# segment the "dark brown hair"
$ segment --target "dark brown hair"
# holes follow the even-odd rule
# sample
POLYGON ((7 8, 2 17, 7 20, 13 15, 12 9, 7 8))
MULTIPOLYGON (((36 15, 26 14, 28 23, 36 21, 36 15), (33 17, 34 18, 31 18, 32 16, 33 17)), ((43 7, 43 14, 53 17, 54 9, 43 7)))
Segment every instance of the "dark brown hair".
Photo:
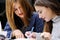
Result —
POLYGON ((56 12, 57 15, 60 15, 60 4, 59 0, 36 0, 34 6, 43 6, 48 7, 52 9, 52 11, 56 12))

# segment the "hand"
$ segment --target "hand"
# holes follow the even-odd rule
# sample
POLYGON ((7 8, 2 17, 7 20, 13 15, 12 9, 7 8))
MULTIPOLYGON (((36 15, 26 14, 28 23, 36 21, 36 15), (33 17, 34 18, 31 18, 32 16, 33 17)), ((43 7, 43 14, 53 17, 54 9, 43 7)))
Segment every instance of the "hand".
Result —
POLYGON ((43 34, 42 32, 40 36, 46 39, 46 40, 50 40, 51 38, 51 34, 47 32, 43 32, 43 34))
POLYGON ((36 33, 34 32, 30 33, 32 32, 29 31, 25 33, 25 36, 28 38, 36 38, 36 33))
POLYGON ((17 38, 24 38, 24 35, 23 34, 20 30, 16 29, 18 30, 14 30, 12 33, 12 35, 16 37, 17 38))

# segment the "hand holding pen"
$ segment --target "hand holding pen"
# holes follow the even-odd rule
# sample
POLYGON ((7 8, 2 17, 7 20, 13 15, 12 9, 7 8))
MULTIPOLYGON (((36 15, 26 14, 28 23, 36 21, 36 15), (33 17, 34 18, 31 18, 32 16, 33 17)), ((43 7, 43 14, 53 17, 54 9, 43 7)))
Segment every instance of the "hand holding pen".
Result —
POLYGON ((32 27, 31 32, 32 33, 34 28, 35 27, 32 27))
POLYGON ((31 31, 27 31, 25 34, 26 37, 29 38, 36 38, 35 33, 36 32, 33 32, 34 27, 32 27, 31 31))
POLYGON ((33 26, 30 32, 30 35, 26 38, 31 38, 31 36, 34 28, 33 26))

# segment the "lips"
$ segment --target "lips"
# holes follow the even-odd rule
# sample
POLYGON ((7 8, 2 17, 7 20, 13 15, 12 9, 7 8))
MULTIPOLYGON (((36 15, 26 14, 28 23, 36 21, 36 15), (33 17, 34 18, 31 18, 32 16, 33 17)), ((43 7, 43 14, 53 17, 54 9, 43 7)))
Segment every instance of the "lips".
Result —
POLYGON ((18 14, 21 15, 23 15, 23 13, 18 14))

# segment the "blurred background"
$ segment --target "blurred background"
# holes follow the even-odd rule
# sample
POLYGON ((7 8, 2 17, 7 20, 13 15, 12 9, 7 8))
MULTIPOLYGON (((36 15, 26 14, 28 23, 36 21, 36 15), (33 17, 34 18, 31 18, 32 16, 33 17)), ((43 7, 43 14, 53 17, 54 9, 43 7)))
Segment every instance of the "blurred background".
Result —
POLYGON ((6 17, 5 6, 5 0, 0 0, 0 19, 2 26, 3 29, 5 25, 7 20, 6 17))

